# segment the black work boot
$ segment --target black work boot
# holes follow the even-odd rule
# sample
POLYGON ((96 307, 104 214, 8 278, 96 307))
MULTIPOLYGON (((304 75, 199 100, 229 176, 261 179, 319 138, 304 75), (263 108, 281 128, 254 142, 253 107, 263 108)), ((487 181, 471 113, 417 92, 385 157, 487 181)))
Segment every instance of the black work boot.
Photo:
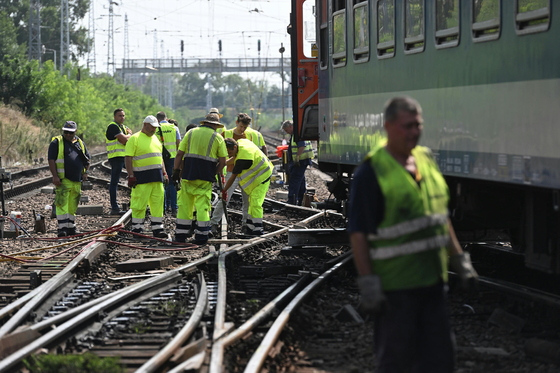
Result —
POLYGON ((64 229, 58 229, 58 237, 67 237, 69 235, 68 230, 67 228, 62 228, 64 229))

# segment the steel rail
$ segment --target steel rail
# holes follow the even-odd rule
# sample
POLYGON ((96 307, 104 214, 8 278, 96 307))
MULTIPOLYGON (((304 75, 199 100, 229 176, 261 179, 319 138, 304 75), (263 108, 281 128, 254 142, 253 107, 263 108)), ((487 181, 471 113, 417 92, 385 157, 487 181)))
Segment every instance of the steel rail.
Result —
POLYGON ((185 273, 193 270, 198 266, 206 262, 215 257, 215 254, 210 254, 194 262, 189 263, 160 275, 143 281, 124 288, 112 294, 113 296, 100 303, 88 308, 83 312, 60 325, 46 334, 0 361, 0 373, 7 372, 28 356, 38 349, 42 348, 54 342, 79 325, 94 317, 101 312, 122 302, 128 298, 140 292, 146 291, 156 286, 174 281, 179 278, 185 273))
POLYGON ((193 333, 202 319, 203 315, 208 303, 208 293, 205 280, 203 276, 201 276, 202 280, 200 285, 201 289, 195 308, 187 323, 185 325, 171 341, 161 350, 143 365, 135 371, 138 373, 151 373, 155 372, 172 357, 175 352, 184 344, 193 333))
MULTIPOLYGON (((21 309, 4 324, 0 329, 0 339, 17 327, 40 303, 50 293, 64 285, 68 281, 68 277, 78 268, 82 261, 87 259, 91 254, 100 250, 100 245, 105 245, 102 243, 92 242, 86 245, 80 254, 75 258, 60 272, 25 296, 8 305, 0 310, 0 319, 9 315, 21 307, 21 309)), ((131 218, 131 211, 129 211, 119 219, 113 226, 122 224, 131 218)))
POLYGON ((300 288, 306 285, 310 278, 311 274, 306 274, 276 297, 248 320, 233 332, 215 341, 212 347, 212 355, 211 355, 209 371, 211 373, 221 373, 223 370, 223 357, 225 348, 246 335, 261 323, 268 318, 275 309, 281 309, 281 304, 293 298, 296 292, 299 292, 300 288))
POLYGON ((320 285, 329 277, 343 266, 350 262, 353 257, 349 251, 348 253, 341 255, 341 260, 328 270, 312 282, 291 301, 280 314, 271 327, 249 361, 243 373, 256 373, 260 371, 269 352, 273 345, 277 340, 281 332, 288 321, 293 311, 297 309, 302 302, 320 285))

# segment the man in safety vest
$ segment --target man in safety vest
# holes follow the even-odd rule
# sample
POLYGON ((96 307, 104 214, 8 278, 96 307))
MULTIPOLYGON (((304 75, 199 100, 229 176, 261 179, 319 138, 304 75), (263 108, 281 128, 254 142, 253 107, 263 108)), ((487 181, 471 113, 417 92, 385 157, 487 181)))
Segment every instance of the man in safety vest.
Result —
POLYGON ((379 372, 452 372, 454 367, 454 345, 446 306, 447 260, 464 286, 475 285, 478 278, 468 254, 463 252, 458 242, 448 216, 449 190, 429 149, 417 145, 423 126, 422 111, 417 101, 409 97, 396 97, 386 104, 384 116, 387 144, 372 150, 355 172, 351 187, 351 201, 348 228, 358 275, 358 283, 361 294, 361 310, 374 316, 375 353, 379 372))
MULTIPOLYGON (((167 174, 172 175, 174 162, 181 139, 181 136, 178 128, 173 124, 168 122, 166 115, 162 110, 155 115, 160 125, 156 132, 156 135, 161 142, 165 150, 163 150, 163 157, 167 174)), ((170 209, 173 216, 176 216, 178 206, 177 205, 177 191, 171 182, 165 189, 164 210, 170 209)))
POLYGON ((132 232, 143 233, 144 220, 148 203, 150 207, 152 233, 154 237, 167 238, 164 228, 163 223, 164 184, 168 185, 168 178, 162 158, 162 143, 153 135, 160 126, 155 116, 149 115, 144 120, 142 130, 132 135, 127 142, 125 152, 125 164, 128 174, 128 184, 132 189, 130 207, 132 211, 132 232))
POLYGON ((49 168, 53 178, 53 182, 56 187, 56 193, 55 202, 58 225, 58 237, 72 236, 76 234, 75 217, 81 194, 81 180, 87 180, 88 171, 90 164, 90 155, 85 145, 80 138, 76 137, 77 125, 74 121, 67 121, 63 127, 63 135, 55 136, 52 140, 48 150, 48 158, 49 168))
POLYGON ((216 181, 216 174, 221 172, 225 166, 227 153, 223 138, 215 131, 219 128, 223 128, 218 114, 213 113, 206 115, 205 120, 200 122, 201 126, 188 131, 179 146, 173 172, 173 181, 177 182, 182 178, 178 199, 179 208, 176 221, 176 229, 175 242, 185 242, 190 235, 190 231, 193 225, 194 210, 196 209, 197 219, 194 244, 203 245, 207 243, 210 230, 210 219, 212 188, 212 183, 216 181))
POLYGON ((311 165, 311 162, 314 157, 313 149, 310 141, 294 141, 293 127, 293 123, 291 120, 287 120, 282 124, 282 128, 286 133, 291 135, 288 149, 289 175, 288 204, 291 204, 301 206, 306 189, 305 171, 308 165, 311 165))
POLYGON ((232 175, 228 180, 224 188, 224 193, 233 185, 237 178, 239 178, 239 185, 242 189, 249 197, 249 206, 247 224, 247 234, 252 235, 262 235, 263 231, 263 210, 262 206, 268 190, 273 167, 270 161, 256 145, 247 139, 239 139, 238 141, 228 138, 225 140, 229 158, 235 158, 233 170, 231 171, 232 175))
POLYGON ((114 111, 114 121, 109 124, 106 131, 106 144, 108 157, 111 168, 111 179, 109 187, 111 208, 111 215, 121 215, 124 213, 119 206, 117 202, 117 188, 122 170, 124 166, 124 158, 125 146, 132 133, 131 129, 124 125, 125 117, 125 111, 121 108, 119 108, 114 111))
MULTIPOLYGON (((225 138, 231 138, 235 140, 243 139, 247 139, 259 147, 259 135, 262 140, 262 135, 258 132, 249 129, 251 118, 245 113, 239 113, 236 122, 236 127, 232 129, 223 131, 221 135, 225 138)), ((218 228, 217 227, 223 215, 223 204, 219 202, 216 206, 212 215, 211 222, 212 225, 211 230, 213 234, 216 234, 218 228)), ((243 213, 242 222, 242 233, 246 233, 246 222, 248 217, 249 203, 249 196, 241 189, 243 203, 242 208, 243 213)), ((226 162, 226 174, 225 178, 229 179, 232 175, 234 159, 231 159, 226 162)), ((232 185, 232 192, 227 195, 227 204, 229 204, 233 191, 239 186, 239 179, 235 179, 232 185)), ((265 146, 263 150, 267 150, 265 146)))

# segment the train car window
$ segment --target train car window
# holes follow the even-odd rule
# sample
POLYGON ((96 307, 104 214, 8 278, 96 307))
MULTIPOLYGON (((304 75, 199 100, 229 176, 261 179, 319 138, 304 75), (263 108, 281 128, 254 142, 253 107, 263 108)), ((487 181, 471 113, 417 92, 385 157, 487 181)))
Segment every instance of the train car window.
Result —
POLYGON ((367 0, 353 0, 354 6, 353 5, 354 27, 354 63, 360 63, 367 62, 369 59, 369 21, 368 6, 367 0))
POLYGON ((346 0, 336 0, 333 2, 333 6, 332 25, 333 23, 332 38, 333 50, 332 59, 333 67, 341 67, 346 65, 346 8, 345 10, 346 0))
POLYGON ((319 33, 319 41, 318 45, 319 51, 320 67, 323 71, 328 68, 328 7, 327 0, 319 0, 318 4, 320 8, 319 11, 320 16, 319 33))
POLYGON ((404 43, 404 50, 405 54, 409 54, 422 52, 424 49, 424 27, 425 21, 424 4, 424 0, 405 0, 404 31, 405 36, 404 43))
POLYGON ((516 0, 516 14, 515 18, 516 26, 516 31, 518 35, 524 35, 532 33, 548 31, 550 24, 550 11, 551 7, 550 0, 516 0))
MULTIPOLYGON (((315 46, 316 40, 316 25, 315 10, 314 1, 310 0, 306 0, 302 5, 303 27, 303 32, 301 36, 303 39, 303 53, 305 57, 310 58, 315 58, 314 53, 313 46, 315 46)), ((316 55, 316 49, 315 52, 316 55)))
POLYGON ((501 11, 500 4, 500 0, 480 0, 472 2, 473 14, 472 34, 474 42, 484 42, 498 39, 500 35, 501 22, 500 19, 501 11))
POLYGON ((395 53, 395 23, 394 0, 377 0, 377 53, 378 59, 381 59, 394 57, 395 53))
POLYGON ((436 21, 435 38, 435 42, 436 48, 440 49, 444 48, 455 47, 459 44, 460 32, 459 21, 460 23, 459 11, 460 5, 458 0, 435 0, 435 17, 436 21))

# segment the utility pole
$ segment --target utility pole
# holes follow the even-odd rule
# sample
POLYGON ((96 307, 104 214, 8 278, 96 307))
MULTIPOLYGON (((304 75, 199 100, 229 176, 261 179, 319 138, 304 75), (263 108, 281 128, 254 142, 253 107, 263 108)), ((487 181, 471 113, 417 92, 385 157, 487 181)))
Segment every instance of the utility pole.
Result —
POLYGON ((125 72, 124 72, 129 59, 129 45, 128 22, 128 18, 126 12, 125 14, 125 18, 124 37, 124 48, 123 69, 122 67, 123 74, 122 79, 125 85, 127 83, 126 80, 126 76, 125 72))
MULTIPOLYGON (((60 68, 62 72, 66 63, 69 62, 70 57, 69 44, 70 46, 69 33, 69 21, 68 4, 68 0, 61 0, 61 36, 60 49, 61 47, 60 56, 60 68)), ((70 70, 68 70, 68 77, 70 77, 70 70)))
POLYGON ((88 53, 87 66, 88 70, 92 70, 95 75, 96 73, 96 67, 95 44, 95 27, 94 6, 94 2, 91 0, 90 5, 88 21, 88 53))
MULTIPOLYGON (((222 79, 222 82, 226 81, 223 79, 222 72, 223 67, 222 58, 222 40, 219 40, 218 43, 219 48, 220 66, 220 75, 222 79)), ((226 102, 226 87, 224 83, 223 92, 223 109, 225 112, 226 102)))
POLYGON ((284 79, 283 60, 283 53, 285 52, 285 48, 283 47, 283 43, 281 43, 281 47, 279 50, 279 51, 281 54, 281 67, 282 87, 282 124, 285 120, 285 112, 284 93, 284 79))
POLYGON ((30 8, 29 31, 29 60, 38 59, 40 67, 41 66, 41 62, 42 46, 41 42, 40 19, 40 0, 30 0, 30 8))
POLYGON ((107 46, 108 44, 107 65, 107 73, 110 75, 114 75, 114 70, 115 66, 114 59, 114 22, 113 18, 114 16, 113 5, 119 5, 115 1, 109 0, 109 18, 108 37, 108 41, 107 46))
MULTIPOLYGON (((157 29, 153 29, 154 37, 153 62, 152 66, 155 71, 157 65, 159 67, 157 63, 157 29)), ((157 94, 156 79, 158 75, 159 74, 153 73, 151 75, 151 96, 157 98, 157 94)))

